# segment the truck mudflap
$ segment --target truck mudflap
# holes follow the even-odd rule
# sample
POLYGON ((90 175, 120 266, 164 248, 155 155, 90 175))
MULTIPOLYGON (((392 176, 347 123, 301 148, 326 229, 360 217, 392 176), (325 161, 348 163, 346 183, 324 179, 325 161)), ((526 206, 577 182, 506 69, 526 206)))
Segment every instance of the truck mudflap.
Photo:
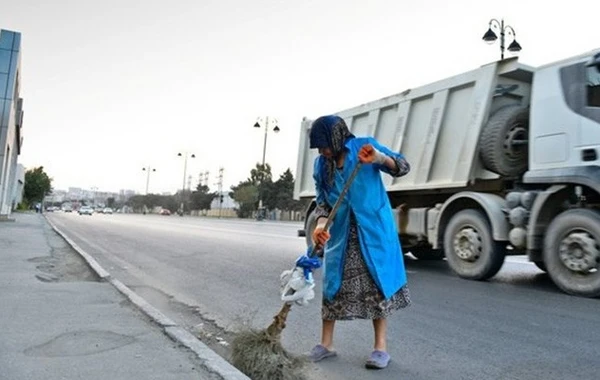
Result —
POLYGON ((474 192, 461 192, 452 196, 445 202, 440 211, 432 241, 430 242, 435 250, 443 247, 443 232, 451 217, 458 212, 465 209, 477 207, 482 208, 490 222, 494 241, 508 241, 510 228, 506 215, 507 206, 505 199, 497 195, 493 194, 474 192))

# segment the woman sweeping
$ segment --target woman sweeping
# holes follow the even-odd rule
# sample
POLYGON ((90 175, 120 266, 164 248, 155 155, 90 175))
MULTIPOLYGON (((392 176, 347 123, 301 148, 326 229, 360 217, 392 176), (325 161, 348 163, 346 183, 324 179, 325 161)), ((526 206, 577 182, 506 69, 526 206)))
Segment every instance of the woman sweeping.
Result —
POLYGON ((343 119, 337 116, 331 115, 318 118, 313 124, 310 133, 310 148, 320 151, 314 166, 317 201, 317 225, 312 236, 313 242, 324 247, 322 319, 322 341, 311 350, 309 357, 314 362, 337 355, 333 345, 333 333, 336 320, 372 319, 374 329, 374 348, 365 364, 368 369, 384 369, 390 360, 386 345, 386 318, 394 311, 410 305, 410 297, 401 249, 393 217, 392 209, 380 175, 380 171, 399 178, 408 173, 411 167, 401 154, 393 152, 370 137, 360 138, 351 134, 343 119), (357 162, 362 165, 328 231, 324 229, 326 218, 357 162))

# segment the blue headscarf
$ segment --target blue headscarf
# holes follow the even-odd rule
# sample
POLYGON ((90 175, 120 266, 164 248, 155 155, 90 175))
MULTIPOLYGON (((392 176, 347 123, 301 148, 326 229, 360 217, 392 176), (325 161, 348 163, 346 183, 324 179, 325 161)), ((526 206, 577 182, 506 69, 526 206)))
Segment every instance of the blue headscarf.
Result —
POLYGON ((329 148, 333 154, 333 158, 327 158, 321 155, 320 159, 324 161, 319 174, 326 189, 329 189, 333 184, 334 175, 336 160, 343 151, 346 142, 350 139, 355 137, 349 130, 345 122, 341 117, 334 115, 321 116, 313 122, 310 132, 310 149, 329 148))

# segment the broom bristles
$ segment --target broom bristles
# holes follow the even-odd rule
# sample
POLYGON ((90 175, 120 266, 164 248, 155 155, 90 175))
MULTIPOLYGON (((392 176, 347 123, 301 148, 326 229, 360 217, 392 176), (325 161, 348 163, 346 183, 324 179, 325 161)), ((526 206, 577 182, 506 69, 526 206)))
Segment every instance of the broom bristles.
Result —
POLYGON ((253 380, 306 380, 305 375, 300 371, 307 360, 291 354, 285 350, 280 341, 282 331, 285 327, 285 321, 292 305, 285 304, 266 330, 249 330, 238 333, 232 342, 232 350, 231 357, 233 365, 253 380))

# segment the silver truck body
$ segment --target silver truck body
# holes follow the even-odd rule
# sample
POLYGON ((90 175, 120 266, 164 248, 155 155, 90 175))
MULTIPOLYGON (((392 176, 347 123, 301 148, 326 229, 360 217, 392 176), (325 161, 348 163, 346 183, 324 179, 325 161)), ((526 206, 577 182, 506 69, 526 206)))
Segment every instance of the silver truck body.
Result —
MULTIPOLYGON (((405 155, 412 168, 411 172, 405 177, 393 179, 388 176, 383 177, 388 191, 397 191, 464 187, 478 179, 494 179, 500 176, 483 168, 478 156, 478 138, 490 112, 507 102, 505 98, 493 97, 496 90, 512 88, 511 95, 525 105, 529 104, 533 69, 518 63, 515 58, 504 62, 495 62, 477 69, 415 89, 371 102, 336 113, 345 120, 352 133, 358 136, 372 135, 382 144, 405 155)), ((295 195, 297 199, 314 196, 314 182, 312 176, 313 163, 318 153, 308 149, 308 134, 312 120, 305 119, 302 123, 295 195)))

